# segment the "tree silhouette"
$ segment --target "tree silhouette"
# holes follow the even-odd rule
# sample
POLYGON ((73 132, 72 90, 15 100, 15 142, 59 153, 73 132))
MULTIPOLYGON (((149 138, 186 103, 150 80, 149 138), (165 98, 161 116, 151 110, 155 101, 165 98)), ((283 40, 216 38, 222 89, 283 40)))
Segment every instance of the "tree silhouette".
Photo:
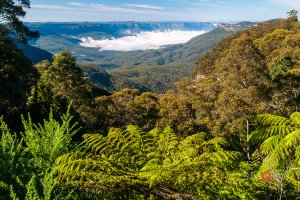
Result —
POLYGON ((294 21, 298 21, 298 11, 293 9, 294 10, 292 10, 286 13, 290 16, 288 18, 293 20, 294 21))
POLYGON ((16 38, 25 43, 27 43, 28 39, 32 39, 37 38, 39 37, 39 33, 36 31, 32 31, 26 26, 23 23, 20 19, 21 17, 25 17, 26 13, 26 11, 24 11, 24 8, 30 8, 30 1, 28 0, 1 0, 0 5, 0 22, 5 24, 0 24, 0 36, 5 36, 12 37, 16 38))

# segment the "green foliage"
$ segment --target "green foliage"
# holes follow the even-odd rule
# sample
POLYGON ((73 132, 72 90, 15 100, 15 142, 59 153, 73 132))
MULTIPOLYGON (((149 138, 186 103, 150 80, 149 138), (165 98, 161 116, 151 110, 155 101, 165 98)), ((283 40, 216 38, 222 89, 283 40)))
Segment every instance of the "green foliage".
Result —
POLYGON ((287 11, 288 17, 289 19, 294 21, 298 21, 298 11, 296 10, 292 10, 288 12, 287 11))
POLYGON ((182 134, 191 134, 195 132, 204 130, 203 126, 198 122, 195 119, 196 110, 188 97, 177 93, 173 91, 170 91, 164 95, 158 95, 150 92, 142 93, 135 89, 125 89, 115 93, 110 96, 104 96, 96 98, 97 113, 101 113, 103 120, 99 122, 102 123, 99 127, 118 127, 123 128, 129 124, 132 124, 143 128, 147 130, 150 130, 156 127, 162 128, 167 126, 171 127, 182 134))
MULTIPOLYGON (((23 128, 20 134, 13 133, 0 117, 0 199, 160 199, 295 199, 299 196, 300 178, 299 164, 300 152, 300 113, 295 111, 299 110, 299 92, 300 40, 299 23, 290 19, 262 23, 248 30, 242 31, 222 40, 214 49, 199 59, 194 80, 184 79, 176 84, 178 92, 170 91, 162 95, 154 94, 149 92, 143 93, 135 89, 125 89, 108 96, 100 96, 107 93, 103 90, 93 86, 84 79, 74 57, 67 51, 55 55, 52 63, 46 61, 36 66, 41 76, 33 90, 28 103, 34 114, 22 119, 23 128), (105 134, 85 134, 80 145, 72 144, 72 137, 78 132, 77 123, 83 123, 93 132, 103 131, 105 134), (44 115, 52 108, 49 117, 40 123, 33 122, 42 120, 44 115), (70 113, 75 113, 76 124, 70 113), (279 117, 272 113, 283 113, 279 117), (256 113, 271 113, 260 115, 256 113)), ((8 39, 4 38, 0 40, 4 58, 0 60, 2 67, 0 71, 0 111, 8 116, 8 112, 24 108, 28 92, 34 84, 35 76, 30 64, 8 39)), ((159 64, 167 63, 170 56, 159 55, 159 64)), ((128 75, 134 80, 139 72, 135 71, 128 75)))
POLYGON ((60 116, 65 112, 68 105, 71 104, 71 109, 72 113, 77 119, 82 124, 88 129, 97 128, 94 127, 98 117, 93 108, 94 96, 98 96, 108 94, 105 90, 93 86, 82 77, 80 68, 76 64, 75 58, 69 51, 63 51, 63 52, 54 56, 53 64, 47 61, 42 62, 40 66, 37 66, 40 76, 37 86, 32 91, 32 95, 29 100, 31 110, 37 113, 36 116, 44 116, 52 109, 55 116, 60 116))
MULTIPOLYGON (((90 81, 94 84, 99 85, 110 91, 118 91, 125 88, 138 89, 144 92, 164 93, 168 90, 175 89, 174 84, 182 78, 191 76, 194 71, 194 64, 198 57, 203 54, 212 49, 220 39, 232 34, 232 32, 227 32, 221 29, 216 29, 204 34, 197 36, 185 44, 172 45, 158 50, 134 51, 129 52, 109 51, 100 51, 96 48, 88 48, 77 45, 80 41, 69 36, 71 35, 79 38, 89 36, 95 38, 102 37, 98 25, 96 32, 86 32, 94 25, 89 23, 69 24, 49 24, 29 24, 33 29, 42 31, 41 38, 37 41, 36 46, 46 50, 54 54, 62 51, 65 49, 71 49, 74 54, 83 65, 83 70, 90 81), (62 35, 61 31, 57 31, 57 26, 68 33, 62 35), (83 29, 84 33, 76 33, 82 31, 83 29), (108 71, 103 73, 103 69, 108 71), (77 30, 75 33, 74 28, 77 30)), ((103 37, 115 37, 112 35, 105 35, 104 33, 103 37)))
POLYGON ((199 58, 194 78, 194 81, 188 81, 185 87, 181 88, 180 92, 189 96, 189 102, 193 102, 192 104, 196 112, 195 117, 198 123, 206 125, 209 130, 215 135, 223 135, 228 137, 247 153, 250 160, 250 145, 247 137, 254 128, 250 121, 251 117, 260 113, 270 113, 284 115, 286 116, 298 110, 299 105, 300 85, 297 73, 299 66, 299 29, 297 29, 297 22, 289 19, 284 19, 263 23, 230 36, 220 41, 212 51, 199 58))
POLYGON ((8 123, 17 126, 19 125, 17 119, 26 106, 26 102, 32 86, 35 84, 37 77, 37 73, 30 61, 24 55, 19 49, 18 50, 9 38, 0 37, 0 115, 4 115, 8 123))
POLYGON ((27 192, 25 198, 27 200, 27 199, 29 200, 33 199, 31 200, 40 200, 40 198, 37 190, 36 183, 36 179, 35 181, 36 177, 34 175, 28 183, 26 187, 27 187, 27 192))
POLYGON ((270 160, 269 167, 280 166, 280 164, 286 165, 285 162, 289 161, 293 157, 292 154, 294 154, 299 145, 299 139, 300 113, 297 112, 291 115, 290 119, 283 117, 276 116, 272 115, 259 115, 255 117, 255 121, 260 127, 252 133, 250 137, 251 141, 256 142, 254 143, 263 142, 260 146, 260 150, 263 155, 267 155, 266 160, 270 160))
POLYGON ((24 23, 19 20, 20 17, 24 17, 26 14, 26 10, 25 12, 24 8, 26 9, 30 8, 30 1, 28 0, 2 0, 0 6, 0 21, 5 21, 6 23, 5 25, 1 24, 0 27, 0 37, 5 36, 16 37, 20 40, 26 43, 27 43, 28 39, 31 39, 39 37, 39 33, 34 31, 30 31, 28 27, 23 24, 24 23))
POLYGON ((160 117, 157 123, 158 126, 161 127, 171 126, 172 127, 178 131, 183 134, 190 134, 201 129, 201 127, 197 121, 195 120, 196 116, 196 110, 193 106, 192 102, 190 102, 190 99, 184 95, 178 94, 174 91, 170 91, 167 93, 159 99, 159 117, 160 117))
POLYGON ((104 96, 96 98, 97 112, 101 114, 103 120, 98 122, 102 124, 98 126, 104 128, 113 127, 124 127, 128 125, 128 124, 132 124, 146 128, 148 130, 154 128, 158 117, 158 95, 151 93, 142 93, 136 89, 125 89, 115 93, 110 96, 104 96))
POLYGON ((28 121, 22 118, 24 130, 22 134, 24 141, 31 154, 33 157, 35 167, 45 172, 49 171, 58 156, 66 153, 69 148, 72 138, 78 131, 75 127, 77 126, 77 123, 71 124, 72 118, 68 110, 61 118, 61 122, 54 120, 52 112, 51 111, 48 120, 44 120, 43 124, 39 124, 37 125, 33 124, 30 116, 28 116, 28 121))
POLYGON ((22 139, 18 139, 16 134, 12 133, 0 117, 0 132, 1 136, 0 145, 1 149, 0 154, 0 189, 1 195, 0 199, 32 199, 41 200, 60 199, 68 196, 68 193, 64 192, 64 190, 58 190, 58 185, 55 176, 54 163, 57 158, 70 150, 71 138, 77 131, 75 128, 76 124, 71 123, 72 118, 68 112, 61 117, 61 122, 54 120, 52 114, 49 115, 49 119, 44 121, 43 125, 32 123, 30 116, 29 115, 28 120, 23 119, 24 131, 22 134, 22 139))
POLYGON ((293 186, 292 191, 294 192, 298 190, 300 185, 299 178, 300 169, 299 166, 300 133, 300 112, 295 112, 288 118, 267 114, 263 115, 259 115, 255 117, 255 121, 258 126, 258 128, 251 134, 250 139, 254 144, 259 144, 259 149, 257 149, 257 154, 261 155, 263 159, 259 172, 262 173, 266 171, 272 172, 272 177, 271 181, 275 188, 281 187, 281 191, 282 189, 288 190, 291 184, 293 186))
MULTIPOLYGON (((128 126, 126 130, 116 129, 111 129, 106 137, 96 134, 90 134, 84 135, 84 140, 80 151, 76 151, 62 156, 57 159, 57 169, 59 173, 58 179, 62 182, 66 182, 72 187, 80 188, 82 190, 92 190, 108 192, 112 192, 118 195, 118 192, 135 191, 141 194, 150 193, 157 197, 172 198, 178 197, 189 199, 215 196, 216 198, 233 196, 237 199, 240 194, 229 192, 228 196, 222 193, 227 189, 221 184, 239 163, 242 157, 241 153, 225 149, 231 145, 223 138, 215 138, 211 140, 207 140, 207 135, 203 133, 199 133, 185 138, 182 138, 169 127, 163 130, 155 129, 147 133, 136 127, 132 126, 128 126)), ((250 187, 245 183, 245 188, 249 189, 249 193, 245 194, 251 196, 250 187)), ((248 182, 240 178, 239 181, 243 182, 248 182)))
POLYGON ((29 163, 27 159, 28 159, 28 152, 24 149, 23 145, 23 141, 18 140, 16 134, 12 134, 5 123, 3 122, 3 118, 0 118, 0 133, 1 137, 0 144, 0 161, 1 159, 0 166, 0 187, 1 199, 8 199, 5 197, 10 197, 13 199, 17 199, 17 194, 24 194, 23 183, 30 177, 30 173, 26 172, 26 167, 27 169, 29 163))
POLYGON ((285 54, 284 54, 279 57, 280 58, 275 58, 273 62, 271 63, 269 68, 269 72, 273 80, 279 77, 286 77, 286 76, 293 65, 292 59, 289 55, 285 54))
POLYGON ((297 72, 299 68, 299 39, 299 30, 296 31, 297 23, 293 22, 291 27, 284 29, 279 29, 272 32, 259 39, 254 42, 259 49, 265 57, 265 61, 268 68, 269 75, 272 79, 272 83, 270 97, 272 99, 269 105, 278 113, 282 115, 288 115, 297 110, 299 102, 299 85, 300 87, 299 78, 297 72))
POLYGON ((202 55, 213 48, 218 41, 233 33, 218 29, 216 29, 194 38, 185 44, 175 45, 158 50, 153 51, 153 50, 142 52, 133 52, 118 53, 106 59, 110 62, 123 67, 118 68, 118 67, 108 71, 111 76, 116 89, 120 90, 126 87, 133 88, 138 88, 142 91, 150 91, 156 93, 164 93, 171 89, 175 89, 174 83, 185 77, 191 76, 194 71, 194 64, 198 57, 202 55), (136 84, 127 85, 123 80, 131 81, 136 84))

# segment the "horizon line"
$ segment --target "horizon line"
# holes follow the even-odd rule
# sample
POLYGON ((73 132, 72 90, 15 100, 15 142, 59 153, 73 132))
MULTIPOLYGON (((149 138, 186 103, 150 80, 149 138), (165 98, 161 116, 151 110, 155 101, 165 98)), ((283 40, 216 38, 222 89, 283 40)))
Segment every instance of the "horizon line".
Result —
POLYGON ((173 20, 159 21, 154 20, 144 21, 131 20, 123 21, 83 21, 22 21, 25 23, 165 23, 169 22, 188 23, 233 23, 250 22, 254 23, 257 22, 261 22, 273 20, 271 19, 269 20, 261 20, 263 21, 257 20, 242 20, 236 21, 238 20, 226 21, 219 20, 211 21, 205 21, 187 20, 177 20, 171 21, 173 20))

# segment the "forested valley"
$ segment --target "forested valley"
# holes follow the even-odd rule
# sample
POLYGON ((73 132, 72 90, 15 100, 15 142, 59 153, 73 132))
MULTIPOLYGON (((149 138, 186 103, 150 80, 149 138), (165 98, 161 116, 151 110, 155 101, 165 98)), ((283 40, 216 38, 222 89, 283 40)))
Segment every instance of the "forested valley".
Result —
POLYGON ((268 21, 238 32, 223 39, 210 51, 198 59, 194 75, 176 83, 176 90, 171 90, 163 94, 141 92, 137 89, 126 89, 112 93, 92 84, 84 78, 74 56, 67 50, 55 55, 52 62, 44 61, 35 65, 13 43, 13 38, 25 42, 38 37, 39 33, 30 31, 19 19, 27 13, 22 9, 30 8, 30 2, 26 0, 14 1, 8 0, 0 3, 0 19, 7 21, 0 26, 0 199, 20 199, 39 200, 64 199, 299 199, 300 194, 300 23, 294 10, 290 11, 287 18, 268 21))

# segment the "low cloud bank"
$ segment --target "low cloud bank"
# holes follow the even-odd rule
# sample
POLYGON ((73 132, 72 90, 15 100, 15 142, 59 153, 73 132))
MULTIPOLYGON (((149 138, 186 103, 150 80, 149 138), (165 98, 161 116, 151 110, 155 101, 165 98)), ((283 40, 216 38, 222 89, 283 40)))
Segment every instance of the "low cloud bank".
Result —
POLYGON ((117 51, 130 51, 141 50, 158 49, 166 45, 177 44, 184 43, 197 36, 206 33, 206 31, 187 31, 173 30, 171 31, 162 31, 142 32, 138 34, 131 36, 127 36, 119 38, 106 39, 100 40, 96 40, 90 37, 85 37, 81 38, 82 43, 81 41, 80 45, 84 47, 99 48, 101 52, 106 50, 117 51))

